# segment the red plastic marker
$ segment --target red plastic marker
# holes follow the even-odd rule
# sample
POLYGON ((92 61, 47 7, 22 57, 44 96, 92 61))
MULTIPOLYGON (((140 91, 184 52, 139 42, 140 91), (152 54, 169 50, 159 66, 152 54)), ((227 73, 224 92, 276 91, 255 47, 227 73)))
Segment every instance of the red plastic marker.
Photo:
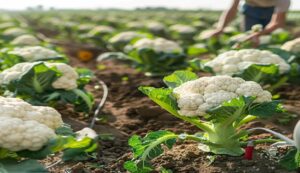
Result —
POLYGON ((245 149, 244 159, 248 160, 252 160, 253 158, 254 145, 253 141, 249 141, 245 149))

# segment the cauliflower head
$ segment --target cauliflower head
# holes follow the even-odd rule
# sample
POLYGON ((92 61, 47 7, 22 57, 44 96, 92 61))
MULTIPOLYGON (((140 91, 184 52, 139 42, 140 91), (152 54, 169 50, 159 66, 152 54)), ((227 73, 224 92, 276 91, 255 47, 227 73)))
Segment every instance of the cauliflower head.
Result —
POLYGON ((95 25, 93 24, 88 23, 84 24, 80 24, 78 27, 78 31, 83 32, 87 32, 94 29, 95 27, 95 25))
POLYGON ((146 23, 148 24, 146 25, 149 30, 154 31, 162 31, 166 29, 165 25, 161 23, 157 22, 148 22, 150 23, 146 23))
POLYGON ((101 25, 102 26, 97 26, 92 29, 89 33, 89 35, 105 34, 109 34, 114 32, 115 30, 114 28, 109 26, 101 25))
POLYGON ((203 77, 195 80, 189 81, 175 88, 173 91, 177 99, 177 103, 179 108, 179 114, 186 116, 201 116, 205 115, 207 110, 214 107, 218 106, 224 102, 240 96, 256 96, 255 102, 257 103, 268 102, 272 100, 272 96, 270 92, 263 90, 261 86, 257 83, 252 81, 246 81, 242 79, 237 77, 223 76, 213 76, 211 77, 203 77))
POLYGON ((283 60, 282 58, 275 54, 269 51, 264 50, 248 49, 244 49, 240 50, 234 50, 226 52, 221 54, 211 61, 205 63, 205 66, 211 67, 215 73, 223 75, 232 75, 242 71, 252 64, 277 64, 279 67, 279 73, 282 74, 288 72, 290 69, 290 65, 283 60))
POLYGON ((132 21, 134 22, 129 22, 126 24, 127 28, 134 29, 141 29, 145 27, 144 23, 139 21, 132 21))
POLYGON ((56 136, 54 130, 53 130, 45 125, 32 120, 26 121, 18 118, 8 117, 0 117, 0 129, 1 127, 0 136, 0 147, 3 148, 7 149, 11 151, 16 151, 27 150, 36 151, 42 148, 48 141, 56 136))
POLYGON ((292 40, 285 43, 281 46, 281 49, 294 53, 300 53, 300 38, 299 38, 292 40))
POLYGON ((116 35, 109 39, 109 42, 112 43, 124 42, 128 42, 132 40, 132 39, 139 38, 143 38, 147 37, 143 34, 137 33, 138 32, 129 31, 125 31, 127 32, 122 32, 116 35))
POLYGON ((75 69, 68 65, 64 63, 46 63, 47 66, 52 67, 56 67, 62 74, 62 76, 57 79, 57 80, 52 83, 53 88, 60 89, 71 90, 77 88, 77 79, 79 78, 78 74, 75 70, 75 69))
POLYGON ((20 48, 16 48, 13 50, 8 52, 9 54, 13 54, 16 55, 21 56, 24 60, 29 62, 36 61, 44 59, 48 59, 60 57, 60 54, 57 52, 53 50, 49 49, 39 46, 27 46, 29 47, 20 48))
MULTIPOLYGON (((52 87, 56 89, 60 89, 71 90, 77 88, 77 80, 79 77, 76 71, 70 66, 66 64, 62 63, 52 63, 44 62, 46 66, 51 67, 56 67, 58 71, 62 72, 62 76, 60 77, 52 83, 52 87)), ((41 62, 30 63, 32 62, 25 62, 23 63, 19 63, 10 68, 5 70, 0 73, 0 85, 5 84, 9 84, 11 81, 19 79, 22 75, 29 71, 35 64, 39 63, 41 62)))
POLYGON ((77 136, 77 139, 80 140, 85 139, 83 138, 88 137, 92 139, 96 139, 98 136, 98 134, 93 129, 86 127, 76 132, 77 136))
POLYGON ((22 35, 14 39, 11 43, 11 44, 15 45, 28 46, 32 46, 39 45, 40 43, 40 41, 35 37, 31 35, 22 35))
POLYGON ((260 24, 255 24, 257 25, 253 25, 251 28, 251 31, 254 32, 259 32, 263 30, 263 26, 260 24))
POLYGON ((158 53, 162 52, 167 53, 179 53, 183 52, 183 51, 179 44, 177 43, 176 42, 161 38, 157 38, 153 40, 146 38, 145 38, 138 40, 133 46, 133 48, 140 49, 147 48, 152 49, 156 52, 158 53))
POLYGON ((19 28, 9 28, 5 30, 4 30, 2 34, 5 36, 12 37, 16 37, 27 34, 28 33, 25 29, 19 28))
POLYGON ((61 116, 54 108, 43 106, 33 106, 30 104, 20 99, 16 98, 10 98, 0 97, 0 108, 1 112, 0 117, 4 117, 17 118, 22 120, 23 121, 27 121, 31 120, 47 126, 48 127, 53 130, 61 126, 63 123, 61 116))
POLYGON ((0 148, 4 148, 13 151, 29 150, 34 151, 41 149, 49 140, 56 137, 55 131, 54 130, 62 125, 63 123, 61 116, 54 108, 41 106, 33 106, 26 102, 20 99, 16 98, 10 98, 0 97, 0 109, 2 113, 0 115, 0 148))
POLYGON ((174 24, 176 25, 172 25, 170 28, 171 31, 173 31, 177 32, 181 34, 192 34, 196 32, 197 31, 195 27, 187 25, 179 24, 174 24))

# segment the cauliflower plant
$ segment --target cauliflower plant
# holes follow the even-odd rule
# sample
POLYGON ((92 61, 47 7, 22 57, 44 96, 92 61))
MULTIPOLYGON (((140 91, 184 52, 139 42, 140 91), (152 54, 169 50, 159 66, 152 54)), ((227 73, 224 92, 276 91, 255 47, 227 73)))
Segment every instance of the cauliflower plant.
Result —
POLYGON ((107 34, 113 33, 115 30, 114 28, 109 26, 101 25, 102 26, 97 26, 92 29, 88 34, 94 36, 96 35, 107 34))
POLYGON ((192 34, 196 32, 196 28, 195 28, 192 26, 180 24, 177 24, 170 26, 170 30, 173 31, 174 31, 181 34, 192 34))
POLYGON ((152 100, 175 117, 190 123, 201 129, 201 132, 191 135, 186 133, 178 134, 168 131, 151 132, 151 134, 147 134, 145 138, 135 136, 130 140, 134 151, 138 151, 138 148, 144 147, 145 148, 142 152, 138 153, 134 163, 145 163, 146 156, 148 155, 150 150, 164 143, 168 143, 169 148, 175 143, 177 139, 184 140, 193 140, 199 142, 199 149, 216 154, 224 154, 234 156, 240 156, 244 153, 243 144, 248 132, 240 127, 256 118, 271 116, 278 112, 282 112, 282 107, 278 101, 272 101, 272 95, 261 87, 258 83, 251 81, 246 81, 240 78, 228 76, 221 76, 203 77, 199 78, 196 74, 189 71, 176 71, 162 80, 169 88, 156 88, 147 86, 138 88, 152 100))
POLYGON ((228 76, 214 76, 212 77, 203 77, 196 80, 189 81, 175 88, 173 91, 177 98, 178 107, 180 108, 179 113, 184 116, 201 116, 205 115, 207 110, 214 107, 218 106, 224 102, 241 96, 256 96, 255 102, 260 103, 265 102, 269 102, 272 100, 272 96, 270 92, 263 90, 261 86, 257 83, 252 81, 246 81, 240 78, 235 78, 228 76))
POLYGON ((157 32, 158 31, 163 31, 167 28, 166 27, 164 24, 157 22, 150 22, 146 24, 147 28, 151 31, 157 32))
POLYGON ((3 22, 5 23, 1 23, 0 26, 0 30, 2 31, 6 29, 15 27, 17 25, 15 23, 11 22, 3 22))
POLYGON ((79 28, 77 28, 79 32, 84 33, 88 32, 89 31, 94 29, 95 27, 95 25, 94 24, 86 23, 87 24, 82 24, 77 27, 79 28))
POLYGON ((3 35, 7 37, 14 38, 15 38, 22 35, 28 34, 28 33, 25 29, 19 28, 9 28, 5 30, 4 30, 2 34, 3 35))
POLYGON ((41 42, 35 37, 31 35, 22 35, 14 39, 14 40, 10 43, 14 45, 29 46, 35 46, 40 44, 41 42))
POLYGON ((12 151, 29 150, 34 151, 38 150, 46 144, 50 139, 55 138, 56 135, 54 131, 58 127, 62 126, 63 122, 60 114, 54 109, 49 107, 39 106, 33 106, 22 100, 21 99, 0 97, 0 109, 2 113, 0 115, 0 148, 4 148, 12 151))
POLYGON ((34 105, 48 105, 55 106, 58 104, 64 104, 66 103, 73 104, 76 111, 89 113, 93 107, 93 96, 84 89, 84 86, 90 81, 92 74, 86 69, 81 69, 77 70, 64 63, 39 62, 27 62, 19 63, 5 70, 0 73, 0 85, 2 94, 6 96, 12 96, 21 98, 34 105))
POLYGON ((296 38, 296 39, 289 41, 285 43, 281 46, 281 49, 294 53, 298 54, 299 52, 300 54, 300 38, 296 38))
POLYGON ((232 75, 240 72, 244 70, 253 64, 274 64, 278 65, 280 74, 284 74, 290 70, 290 65, 285 62, 282 58, 275 54, 269 51, 264 50, 248 49, 243 49, 241 50, 234 50, 226 52, 221 54, 211 61, 205 63, 205 66, 211 67, 214 72, 218 74, 225 75, 232 75))
POLYGON ((39 46, 27 46, 29 47, 18 48, 12 49, 14 50, 7 52, 10 54, 16 55, 22 57, 25 61, 29 61, 29 62, 41 60, 45 59, 49 59, 61 57, 61 55, 57 52, 53 50, 49 49, 39 46))
MULTIPOLYGON (((64 63, 49 63, 45 62, 45 65, 49 67, 56 67, 58 71, 59 71, 63 74, 59 78, 52 83, 52 87, 56 89, 72 90, 73 89, 77 88, 77 80, 79 77, 76 71, 70 66, 64 63)), ((26 73, 36 64, 41 63, 39 62, 32 63, 28 62, 23 62, 25 63, 21 63, 17 64, 10 68, 5 70, 0 73, 0 85, 6 85, 10 83, 15 80, 19 79, 20 77, 26 73)))
POLYGON ((126 24, 127 28, 135 30, 138 29, 143 29, 145 26, 143 22, 137 21, 132 21, 134 22, 129 22, 126 24))
POLYGON ((131 41, 132 39, 139 38, 143 38, 147 37, 143 34, 132 31, 125 31, 127 32, 122 32, 116 35, 109 39, 109 42, 112 43, 124 42, 127 43, 131 41))
POLYGON ((157 38, 153 40, 146 38, 145 38, 138 40, 133 46, 133 48, 135 48, 139 50, 145 48, 152 49, 156 52, 158 53, 162 52, 167 53, 182 53, 183 51, 179 44, 173 41, 168 40, 163 38, 157 38))

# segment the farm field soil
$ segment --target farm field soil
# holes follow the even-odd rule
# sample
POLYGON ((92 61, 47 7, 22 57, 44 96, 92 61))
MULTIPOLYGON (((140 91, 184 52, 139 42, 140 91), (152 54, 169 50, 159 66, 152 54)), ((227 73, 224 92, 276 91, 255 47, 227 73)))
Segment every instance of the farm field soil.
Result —
MULTIPOLYGON (((109 95, 105 106, 101 114, 104 120, 96 123, 95 130, 101 134, 113 134, 114 140, 102 140, 100 143, 99 158, 88 161, 75 163, 63 163, 55 166, 50 169, 54 173, 69 171, 77 173, 86 172, 111 173, 126 172, 123 168, 123 163, 131 158, 130 149, 127 144, 128 138, 134 134, 143 135, 150 131, 161 130, 170 130, 179 133, 183 132, 192 133, 198 132, 196 128, 173 117, 157 106, 139 91, 136 89, 142 85, 149 85, 158 87, 163 86, 161 78, 149 78, 127 66, 119 62, 109 61, 105 62, 102 70, 98 70, 95 61, 84 63, 75 58, 73 49, 68 47, 67 52, 71 58, 71 65, 78 67, 86 67, 92 69, 95 73, 97 78, 102 80, 109 86, 109 95)), ((217 156, 214 162, 209 165, 209 155, 197 149, 197 143, 193 142, 185 142, 183 143, 178 143, 175 147, 153 161, 156 167, 162 166, 165 168, 173 170, 174 173, 194 173, 198 172, 205 173, 251 173, 255 172, 272 173, 286 173, 275 162, 268 159, 264 151, 269 146, 265 145, 257 145, 254 160, 247 161, 240 157, 217 156)), ((290 87, 282 89, 280 93, 287 99, 285 106, 291 111, 295 113, 300 112, 300 87, 290 87)), ((69 123, 76 130, 88 125, 90 118, 86 118, 79 114, 74 113, 70 106, 58 108, 63 116, 66 123, 69 123)), ((260 126, 283 132, 291 137, 292 129, 296 123, 296 119, 285 125, 279 124, 277 120, 256 122, 250 123, 246 128, 254 126, 260 126)), ((102 89, 95 89, 94 85, 98 85, 96 78, 88 88, 95 95, 97 104, 102 96, 102 89)), ((42 162, 46 165, 49 165, 55 162, 59 158, 47 159, 42 162)), ((257 132, 253 138, 259 138, 268 137, 268 134, 257 132)))

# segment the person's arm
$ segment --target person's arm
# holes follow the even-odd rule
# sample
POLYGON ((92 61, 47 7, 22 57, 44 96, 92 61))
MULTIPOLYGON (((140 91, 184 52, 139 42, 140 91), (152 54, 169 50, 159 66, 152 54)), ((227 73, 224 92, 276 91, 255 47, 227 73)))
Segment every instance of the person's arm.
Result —
POLYGON ((270 22, 265 28, 265 29, 260 32, 260 35, 264 35, 272 33, 273 31, 279 28, 284 27, 286 20, 286 12, 281 12, 273 14, 272 18, 270 22))
POLYGON ((216 29, 222 30, 235 18, 238 10, 238 7, 240 0, 233 0, 233 1, 229 9, 229 10, 223 12, 223 13, 220 18, 218 24, 218 28, 216 29))
POLYGON ((217 28, 209 34, 208 33, 207 38, 215 36, 217 36, 222 33, 224 29, 235 17, 237 13, 238 9, 238 7, 240 0, 233 0, 231 5, 229 9, 223 12, 219 19, 217 28))
POLYGON ((275 30, 284 26, 285 25, 286 17, 286 12, 279 12, 274 14, 273 14, 272 18, 270 22, 262 31, 258 32, 256 32, 250 35, 243 40, 243 42, 246 41, 251 40, 253 42, 253 46, 256 47, 259 45, 259 37, 262 35, 266 35, 271 33, 275 30))

